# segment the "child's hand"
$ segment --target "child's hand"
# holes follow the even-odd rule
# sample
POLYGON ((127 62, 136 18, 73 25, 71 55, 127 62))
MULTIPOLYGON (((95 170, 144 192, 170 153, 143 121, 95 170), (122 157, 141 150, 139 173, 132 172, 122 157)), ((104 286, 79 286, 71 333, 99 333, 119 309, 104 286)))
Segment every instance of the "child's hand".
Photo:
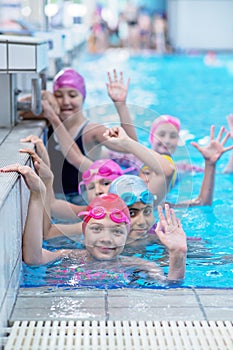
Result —
POLYGON ((124 142, 128 142, 126 141, 129 140, 129 136, 126 134, 125 130, 121 127, 113 127, 108 129, 107 129, 103 135, 105 137, 106 137, 109 142, 116 145, 118 144, 124 147, 124 142))
POLYGON ((47 99, 42 99, 42 105, 44 118, 45 118, 50 122, 54 121, 59 120, 59 114, 56 113, 56 111, 51 105, 47 99))
POLYGON ((43 182, 46 183, 49 181, 53 181, 54 176, 51 170, 40 157, 36 154, 34 150, 25 148, 26 149, 20 149, 19 151, 22 153, 27 153, 31 156, 37 175, 39 175, 43 182))
POLYGON ((233 145, 228 147, 223 148, 226 142, 229 138, 230 137, 230 133, 226 131, 224 127, 221 127, 217 137, 215 140, 214 135, 215 127, 216 126, 212 125, 210 131, 210 141, 208 145, 204 147, 200 147, 197 143, 193 142, 191 142, 191 146, 192 145, 201 153, 205 160, 209 162, 209 164, 215 164, 219 159, 222 155, 224 153, 232 149, 233 149, 233 145), (224 137, 224 132, 226 132, 226 134, 224 137))
POLYGON ((110 73, 109 72, 107 73, 109 81, 109 83, 106 83, 107 88, 109 97, 111 98, 113 102, 126 102, 126 101, 130 79, 128 79, 126 85, 124 83, 123 74, 124 73, 120 72, 120 79, 118 80, 116 69, 114 69, 113 72, 113 80, 110 73))
POLYGON ((165 245, 169 251, 169 253, 176 253, 181 252, 186 254, 187 250, 186 235, 182 228, 181 222, 176 217, 174 210, 170 208, 168 204, 165 204, 165 217, 161 206, 158 206, 159 221, 155 231, 161 242, 161 243, 165 245))
POLYGON ((30 135, 22 139, 20 139, 20 142, 30 142, 36 145, 38 142, 42 142, 42 141, 38 136, 34 135, 30 135))
POLYGON ((40 193, 40 194, 45 193, 45 187, 43 183, 39 177, 33 170, 33 169, 28 166, 23 166, 19 164, 11 164, 13 165, 9 165, 2 168, 0 168, 0 172, 17 172, 23 176, 26 184, 29 189, 31 192, 40 193))
POLYGON ((39 157, 41 157, 41 156, 46 150, 45 146, 42 140, 42 139, 35 135, 30 135, 25 138, 21 139, 20 138, 20 142, 25 143, 30 143, 30 142, 35 145, 37 153, 38 153, 39 157))
POLYGON ((51 92, 44 90, 42 92, 42 100, 47 100, 49 104, 53 109, 58 116, 60 113, 60 108, 58 103, 55 97, 52 92, 51 92))
POLYGON ((29 135, 29 136, 20 140, 20 142, 24 143, 25 142, 30 142, 34 144, 35 146, 36 151, 40 158, 44 161, 46 165, 50 167, 50 161, 48 153, 46 148, 42 140, 42 139, 35 135, 29 135))

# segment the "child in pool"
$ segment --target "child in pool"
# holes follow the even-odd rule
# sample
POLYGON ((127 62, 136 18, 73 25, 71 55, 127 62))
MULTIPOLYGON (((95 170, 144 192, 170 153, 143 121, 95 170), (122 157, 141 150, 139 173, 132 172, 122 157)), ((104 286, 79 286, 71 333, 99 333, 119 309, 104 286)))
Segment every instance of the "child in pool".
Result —
MULTIPOLYGON (((150 168, 153 173, 153 175, 156 179, 156 181, 148 181, 147 184, 150 191, 157 197, 156 202, 158 205, 164 199, 169 189, 172 179, 174 175, 175 169, 174 163, 171 163, 168 159, 164 157, 159 153, 144 146, 136 141, 130 139, 121 127, 115 127, 107 129, 104 135, 108 140, 114 144, 121 144, 121 147, 128 151, 136 157, 148 167, 150 168)), ((142 176, 141 172, 139 175, 142 176)))
MULTIPOLYGON (((170 252, 167 248, 167 242, 157 235, 158 229, 155 216, 155 208, 153 195, 148 190, 142 179, 134 175, 123 175, 113 181, 110 186, 109 192, 119 195, 121 199, 123 199, 129 208, 131 225, 130 226, 130 231, 128 236, 123 254, 129 256, 136 253, 142 254, 147 251, 148 246, 153 245, 153 251, 155 251, 162 243, 165 249, 162 259, 159 259, 160 264, 164 266, 168 266, 170 252)), ((200 241, 200 239, 195 237, 187 237, 188 252, 196 251, 197 247, 200 249, 200 243, 205 254, 209 254, 206 249, 200 241)), ((159 219, 161 220, 160 216, 161 210, 161 206, 158 206, 159 219)), ((169 210, 169 205, 165 203, 165 211, 169 210)), ((182 240, 182 233, 181 236, 176 238, 182 240)), ((180 223, 180 228, 182 231, 182 227, 180 223)), ((150 249, 151 252, 152 247, 150 249)))
POLYGON ((82 181, 79 181, 79 193, 85 200, 83 205, 78 205, 55 197, 52 184, 53 182, 53 174, 50 168, 50 162, 48 153, 41 139, 34 135, 31 135, 26 138, 21 140, 21 142, 31 142, 35 145, 36 151, 28 148, 20 149, 20 152, 27 153, 32 157, 32 161, 37 163, 39 167, 38 172, 39 176, 41 172, 47 173, 46 178, 50 177, 50 181, 46 181, 45 186, 46 184, 47 191, 50 195, 50 199, 51 215, 55 218, 66 220, 73 220, 77 221, 77 215, 79 211, 83 210, 89 202, 97 196, 108 192, 111 181, 120 176, 135 169, 132 167, 123 170, 117 163, 109 159, 103 159, 95 161, 90 166, 82 175, 82 181))
MULTIPOLYGON (((51 251, 42 248, 43 231, 46 228, 45 221, 48 221, 48 216, 45 212, 44 203, 46 200, 46 187, 38 175, 29 166, 22 166, 15 164, 0 169, 0 171, 5 172, 16 171, 23 176, 24 180, 30 191, 30 195, 27 216, 23 236, 23 259, 26 264, 33 265, 37 265, 44 264, 64 257, 68 258, 74 256, 84 262, 84 264, 94 260, 99 261, 104 260, 109 261, 113 260, 120 261, 124 267, 139 266, 153 278, 163 281, 166 279, 161 270, 158 266, 150 262, 138 258, 124 257, 118 255, 123 251, 130 228, 130 218, 129 211, 126 205, 117 195, 111 194, 106 194, 95 198, 88 206, 85 212, 79 214, 84 215, 83 224, 83 230, 85 238, 86 250, 72 250, 66 249, 51 251)), ((158 224, 157 235, 162 241, 166 243, 170 253, 170 265, 167 281, 180 280, 184 278, 186 257, 186 238, 184 233, 180 226, 179 220, 177 220, 173 211, 167 208, 165 218, 160 207, 160 223, 158 224)))
POLYGON ((124 175, 115 179, 111 184, 109 189, 109 193, 117 194, 126 204, 129 208, 130 216, 131 223, 130 230, 127 240, 127 245, 142 245, 144 246, 150 243, 158 242, 158 240, 155 234, 155 218, 154 214, 155 204, 154 195, 149 191, 144 181, 139 177, 135 175, 124 175))
MULTIPOLYGON (((202 168, 186 163, 180 162, 175 164, 172 157, 177 147, 179 141, 180 123, 179 119, 170 115, 162 115, 155 119, 151 126, 149 139, 152 149, 160 154, 170 162, 174 166, 176 170, 171 183, 172 187, 175 184, 177 177, 176 171, 180 172, 188 172, 193 171, 197 172, 201 172, 204 170, 202 168)), ((149 166, 142 163, 138 162, 138 159, 127 154, 127 156, 121 155, 122 159, 124 159, 124 163, 129 165, 135 162, 138 166, 140 174, 144 175, 148 177, 152 171, 149 166)), ((113 152, 109 152, 110 156, 112 153, 114 161, 118 161, 117 153, 113 152)))
MULTIPOLYGON (((175 169, 169 161, 158 153, 149 149, 133 140, 124 132, 123 128, 120 129, 122 136, 121 138, 123 142, 121 146, 124 149, 132 152, 142 161, 147 160, 147 163, 153 171, 156 177, 156 181, 150 190, 157 196, 157 204, 159 204, 166 194, 168 190, 175 169), (124 139, 127 139, 127 147, 124 146, 124 139)), ((79 194, 83 184, 85 188, 87 196, 87 202, 91 200, 95 196, 102 193, 103 190, 105 194, 108 189, 107 187, 113 179, 121 175, 134 169, 133 167, 123 170, 122 170, 118 164, 111 160, 105 159, 94 162, 82 175, 82 180, 79 187, 79 194)), ((69 212, 68 215, 66 210, 62 210, 66 202, 61 200, 55 199, 54 194, 51 198, 52 202, 51 207, 53 215, 62 217, 68 219, 73 219, 75 218, 73 214, 69 212)), ((46 163, 49 167, 49 158, 46 149, 40 141, 35 136, 31 135, 25 139, 21 140, 23 142, 30 142, 34 143, 39 142, 36 146, 40 156, 46 163)), ((70 204, 65 207, 73 210, 74 214, 80 209, 74 204, 70 204)), ((104 136, 109 142, 113 144, 113 139, 109 136, 107 131, 104 136)), ((20 152, 27 152, 35 157, 35 155, 33 151, 29 149, 25 149, 20 152)), ((115 143, 118 145, 121 143, 117 142, 115 143)))
MULTIPOLYGON (((176 150, 179 140, 179 134, 181 126, 179 119, 173 116, 169 115, 162 115, 155 119, 151 126, 149 139, 152 149, 163 155, 173 163, 172 156, 176 150)), ((202 172, 203 170, 202 168, 186 163, 180 162, 182 163, 176 163, 176 168, 178 172, 188 172, 193 171, 198 172, 202 172)))
POLYGON ((125 247, 125 253, 134 252, 140 252, 148 245, 156 243, 161 243, 167 249, 169 257, 169 265, 174 258, 179 263, 178 256, 181 259, 186 259, 187 248, 187 244, 184 240, 185 235, 180 222, 175 216, 175 212, 170 209, 168 204, 165 204, 165 210, 167 219, 170 224, 171 236, 166 236, 162 234, 165 227, 163 219, 162 207, 158 206, 159 223, 155 224, 154 208, 154 197, 147 188, 143 180, 137 176, 133 175, 123 175, 113 181, 110 186, 109 192, 116 194, 122 199, 129 208, 130 216, 130 228, 125 247), (176 235, 172 237, 172 233, 176 235))
MULTIPOLYGON (((230 137, 230 133, 226 131, 224 127, 221 127, 219 132, 216 138, 214 137, 215 127, 211 125, 210 132, 210 141, 207 146, 201 147, 196 143, 192 142, 192 144, 202 155, 205 160, 205 168, 203 180, 200 192, 197 198, 185 201, 181 203, 171 204, 177 206, 211 205, 213 200, 214 184, 216 168, 216 164, 223 154, 229 150, 233 149, 233 145, 228 147, 224 147, 225 144, 230 137)), ((113 143, 120 143, 122 147, 129 150, 136 156, 138 156, 137 143, 129 138, 128 137, 122 128, 114 127, 105 132, 105 136, 113 143)), ((146 174, 141 172, 139 175, 145 182, 149 190, 154 194, 159 193, 157 180, 157 175, 150 164, 151 160, 146 158, 144 162, 152 171, 146 174)), ((159 195, 160 203, 161 199, 159 195)), ((170 146, 171 148, 175 146, 170 146)))
MULTIPOLYGON (((51 169, 55 175, 54 184, 55 193, 66 194, 71 202, 77 194, 78 182, 78 171, 84 172, 91 164, 89 159, 96 160, 101 158, 102 146, 109 146, 107 141, 103 135, 106 128, 104 125, 94 123, 87 119, 83 110, 83 105, 86 95, 85 81, 81 75, 71 68, 68 68, 61 71, 55 76, 53 84, 53 92, 60 108, 60 113, 56 114, 54 110, 46 99, 42 101, 43 111, 44 117, 50 122, 51 126, 49 132, 48 149, 51 161, 51 169)), ((137 139, 135 130, 126 106, 126 99, 128 84, 124 84, 123 74, 118 78, 116 70, 113 71, 114 76, 113 80, 108 72, 109 83, 107 85, 108 93, 115 105, 120 117, 120 123, 130 137, 137 139)), ((116 151, 123 151, 120 146, 116 151)))

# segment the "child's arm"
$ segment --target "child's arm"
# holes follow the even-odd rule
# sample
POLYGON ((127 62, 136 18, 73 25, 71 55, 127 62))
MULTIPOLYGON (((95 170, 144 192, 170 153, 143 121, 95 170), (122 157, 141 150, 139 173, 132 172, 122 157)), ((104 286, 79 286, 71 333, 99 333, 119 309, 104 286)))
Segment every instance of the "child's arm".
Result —
MULTIPOLYGON (((233 173, 233 152, 231 152, 230 158, 226 166, 223 171, 225 173, 233 173)), ((226 117, 227 119, 230 131, 231 138, 233 139, 233 114, 231 114, 226 117)))
POLYGON ((126 85, 124 83, 124 79, 123 74, 121 71, 119 79, 115 68, 113 71, 113 79, 111 76, 110 72, 107 73, 108 77, 109 83, 106 83, 108 94, 114 103, 116 109, 120 118, 121 125, 125 131, 128 135, 130 137, 136 141, 138 140, 135 128, 129 112, 128 108, 126 104, 126 101, 130 79, 128 79, 126 85))
POLYGON ((174 210, 169 208, 169 204, 165 204, 165 212, 166 216, 164 216, 161 206, 158 206, 159 221, 155 231, 162 244, 168 249, 169 255, 169 264, 168 281, 178 281, 183 279, 185 275, 186 263, 187 245, 185 232, 183 231, 182 226, 180 220, 176 218, 174 210))
POLYGON ((31 157, 36 172, 43 182, 46 188, 44 203, 44 217, 43 221, 44 225, 44 230, 42 231, 46 232, 50 229, 51 223, 51 198, 53 194, 53 174, 51 170, 40 157, 36 154, 34 150, 25 148, 27 149, 20 149, 21 154, 22 153, 28 153, 31 157))
POLYGON ((54 195, 53 198, 51 202, 51 213, 52 217, 55 217, 64 220, 77 220, 77 214, 81 211, 85 211, 86 209, 86 205, 84 206, 79 205, 71 203, 67 201, 62 199, 57 199, 54 195))
MULTIPOLYGON (((77 214, 81 211, 85 210, 87 206, 80 206, 66 201, 61 199, 56 199, 53 188, 53 174, 51 170, 35 152, 31 149, 25 149, 20 149, 20 153, 27 153, 31 156, 36 170, 38 175, 39 175, 46 186, 47 194, 47 209, 46 213, 49 213, 49 217, 51 216, 66 220, 77 220, 77 214)), ((46 232, 49 230, 45 230, 46 232)))
POLYGON ((44 219, 44 203, 46 195, 46 190, 45 186, 40 178, 30 167, 26 166, 22 166, 18 164, 13 164, 0 169, 1 172, 10 172, 15 171, 22 175, 24 179, 26 184, 30 191, 30 195, 27 214, 24 230, 23 237, 23 243, 22 247, 23 253, 23 258, 24 262, 30 265, 37 265, 44 264, 48 262, 67 255, 70 252, 62 250, 51 252, 42 248, 43 233, 44 227, 43 221, 44 219))
POLYGON ((69 163, 73 165, 82 172, 88 169, 92 162, 92 161, 82 154, 78 146, 74 141, 69 133, 61 121, 58 116, 49 104, 47 100, 43 100, 42 103, 45 118, 52 124, 54 131, 56 135, 63 154, 69 163))
POLYGON ((192 142, 191 144, 200 152, 205 160, 204 176, 201 188, 200 193, 197 198, 179 203, 175 204, 176 207, 180 207, 190 205, 188 206, 206 205, 210 205, 212 204, 214 189, 215 178, 216 166, 217 161, 219 160, 224 153, 232 149, 233 149, 233 145, 228 147, 223 147, 230 136, 230 133, 228 132, 224 135, 225 130, 224 127, 221 127, 217 137, 215 140, 214 135, 215 128, 212 124, 210 131, 210 142, 206 147, 201 147, 196 143, 192 142))
POLYGON ((164 282, 166 282, 166 277, 163 272, 163 271, 156 263, 140 258, 132 256, 128 257, 129 256, 121 256, 121 263, 126 267, 135 267, 135 270, 139 272, 146 272, 147 275, 157 281, 164 282))
POLYGON ((149 188, 150 191, 157 196, 157 201, 158 203, 163 199, 166 194, 171 180, 175 170, 173 165, 165 158, 161 155, 153 150, 148 149, 148 148, 134 140, 128 137, 124 130, 120 127, 114 127, 107 130, 105 134, 109 141, 113 143, 119 143, 123 147, 129 152, 133 154, 145 164, 150 167, 155 174, 156 178, 155 183, 151 186, 149 188))
POLYGON ((80 240, 80 235, 82 235, 82 222, 77 222, 79 223, 69 224, 55 224, 51 225, 50 229, 44 237, 44 239, 49 239, 60 236, 64 236, 68 237, 73 236, 77 236, 77 239, 80 240))

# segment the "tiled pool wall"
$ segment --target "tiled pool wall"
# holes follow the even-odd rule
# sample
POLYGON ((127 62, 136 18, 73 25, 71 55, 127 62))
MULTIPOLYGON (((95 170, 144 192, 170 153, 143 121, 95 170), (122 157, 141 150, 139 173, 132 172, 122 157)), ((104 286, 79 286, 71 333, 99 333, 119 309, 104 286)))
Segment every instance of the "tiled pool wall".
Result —
MULTIPOLYGON (((16 173, 10 173, 6 174, 0 173, 0 219, 1 225, 0 234, 1 238, 0 253, 0 348, 2 347, 5 330, 16 299, 19 286, 20 273, 22 260, 21 258, 22 234, 27 211, 29 192, 24 182, 16 173)), ((30 121, 19 124, 11 130, 4 129, 0 129, 0 167, 13 163, 25 164, 29 161, 29 157, 25 154, 20 154, 18 150, 24 146, 20 143, 20 139, 31 134, 41 136, 45 127, 45 122, 30 121)))

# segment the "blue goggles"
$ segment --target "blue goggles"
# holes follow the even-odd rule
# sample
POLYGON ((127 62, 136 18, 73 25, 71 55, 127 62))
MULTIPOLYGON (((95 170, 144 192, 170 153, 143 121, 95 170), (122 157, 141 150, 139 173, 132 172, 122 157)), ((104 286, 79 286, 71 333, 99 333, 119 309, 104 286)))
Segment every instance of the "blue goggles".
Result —
POLYGON ((150 191, 146 190, 145 190, 138 196, 131 192, 126 192, 120 195, 121 199, 125 202, 127 206, 131 206, 132 205, 136 202, 140 202, 139 201, 145 204, 153 204, 154 200, 154 196, 152 195, 150 191))

